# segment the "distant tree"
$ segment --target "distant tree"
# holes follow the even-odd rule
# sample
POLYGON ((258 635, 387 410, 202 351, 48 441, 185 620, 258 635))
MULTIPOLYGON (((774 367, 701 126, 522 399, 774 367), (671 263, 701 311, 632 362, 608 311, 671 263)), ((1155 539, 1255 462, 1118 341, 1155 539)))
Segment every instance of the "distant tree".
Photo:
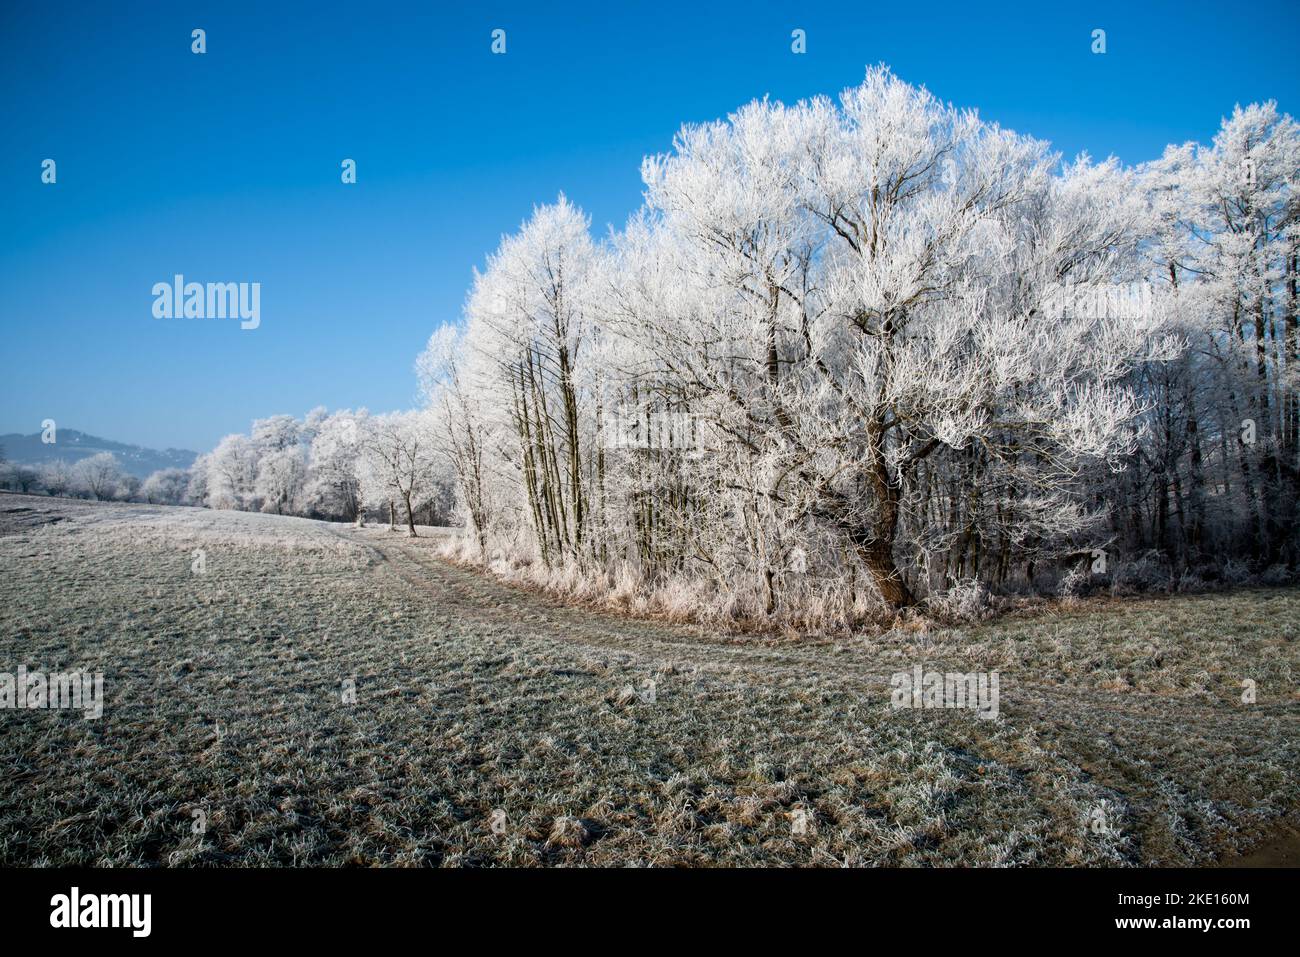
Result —
POLYGON ((214 509, 246 509, 254 506, 258 455, 256 443, 246 436, 234 434, 224 437, 206 460, 209 503, 214 509))
MULTIPOLYGON (((417 359, 416 367, 428 407, 435 412, 441 423, 439 435, 455 479, 451 495, 458 498, 477 544, 480 560, 487 559, 487 536, 492 509, 488 501, 490 483, 485 480, 484 460, 488 429, 482 409, 482 391, 466 384, 473 378, 473 371, 465 371, 461 356, 464 346, 461 332, 454 326, 445 324, 433 333, 424 352, 417 359)), ((470 367, 484 358, 479 354, 466 356, 470 367)), ((447 509, 449 518, 454 507, 447 509)))
POLYGON ((310 447, 308 475, 302 497, 302 507, 309 513, 354 521, 359 512, 361 491, 358 470, 360 428, 358 424, 366 418, 364 410, 358 414, 348 410, 342 410, 316 422, 310 447))
POLYGON ((434 488, 437 477, 446 473, 447 462, 438 449, 434 436, 434 422, 430 411, 384 414, 370 419, 365 424, 360 443, 363 489, 367 500, 399 501, 403 504, 410 537, 416 537, 414 512, 427 501, 434 488))
POLYGON ((78 483, 97 500, 105 500, 113 497, 122 479, 122 473, 116 458, 110 452, 101 452, 78 462, 74 470, 78 483))
POLYGON ((26 494, 40 488, 40 475, 36 468, 25 465, 14 464, 8 466, 8 475, 7 484, 16 490, 26 494))
POLYGON ((209 479, 210 455, 205 453, 198 456, 193 463, 188 471, 188 482, 183 501, 186 505, 207 506, 209 502, 209 479))
POLYGON ((257 476, 254 485, 254 491, 261 504, 261 511, 279 514, 292 513, 300 496, 306 477, 305 448, 296 444, 268 452, 259 460, 257 476))
POLYGON ((43 465, 41 469, 41 483, 51 496, 66 496, 74 485, 74 475, 71 467, 64 460, 54 460, 43 465))
POLYGON ((253 421, 251 432, 252 440, 263 454, 290 449, 299 443, 303 427, 296 419, 289 415, 281 414, 253 421))
POLYGON ((141 487, 140 492, 145 501, 151 504, 180 505, 185 501, 191 479, 190 473, 186 470, 175 468, 168 468, 155 471, 146 479, 141 487))
POLYGON ((114 498, 123 501, 134 501, 138 500, 142 482, 137 476, 129 473, 122 473, 114 492, 114 498))

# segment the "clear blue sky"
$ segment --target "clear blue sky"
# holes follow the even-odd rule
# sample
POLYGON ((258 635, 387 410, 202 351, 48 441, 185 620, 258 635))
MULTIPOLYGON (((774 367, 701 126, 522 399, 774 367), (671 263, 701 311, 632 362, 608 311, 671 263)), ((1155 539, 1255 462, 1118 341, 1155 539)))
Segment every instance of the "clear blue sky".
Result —
POLYGON ((1300 109, 1296 2, 957 3, 676 2, 339 4, 0 2, 0 233, 0 431, 38 432, 42 418, 122 441, 203 450, 257 416, 327 407, 407 408, 417 400, 412 361, 438 323, 458 319, 473 267, 538 204, 564 192, 588 211, 598 232, 622 224, 641 201, 640 157, 667 149, 681 122, 714 119, 763 94, 789 101, 854 85, 868 64, 886 62, 903 78, 1010 127, 1049 140, 1069 157, 1082 150, 1134 163, 1157 156, 1166 143, 1209 139, 1233 104, 1272 98, 1294 116, 1300 109), (236 323, 153 319, 151 287, 178 272, 196 281, 261 282, 261 328, 242 332, 236 323), (358 185, 340 184, 340 162, 358 162, 358 185), (490 53, 490 32, 507 30, 507 55, 490 53), (194 27, 207 30, 207 54, 189 52, 194 27), (39 182, 44 158, 57 160, 57 185, 39 182), (1107 30, 1107 54, 1090 53, 1092 29, 1107 30), (807 54, 790 53, 790 32, 807 31, 807 54))

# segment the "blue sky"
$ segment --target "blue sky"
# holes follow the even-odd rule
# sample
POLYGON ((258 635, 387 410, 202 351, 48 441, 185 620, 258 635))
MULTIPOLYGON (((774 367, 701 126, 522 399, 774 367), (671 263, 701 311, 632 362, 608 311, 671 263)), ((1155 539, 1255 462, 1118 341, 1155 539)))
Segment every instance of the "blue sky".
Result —
POLYGON ((0 431, 38 432, 42 418, 125 442, 203 450, 256 417, 323 406, 392 410, 416 403, 414 359, 437 324, 458 318, 474 267, 537 205, 563 192, 588 211, 598 232, 620 226, 641 201, 640 158, 667 149, 680 123, 714 119, 765 93, 786 102, 856 84, 868 64, 886 62, 903 78, 1009 127, 1048 140, 1069 157, 1083 150, 1133 163, 1157 156, 1166 143, 1209 139, 1234 104, 1272 98, 1294 116, 1300 109, 1296 3, 973 3, 879 4, 642 2, 480 4, 66 3, 0 4, 0 185, 0 431), (261 282, 261 326, 245 332, 234 322, 154 319, 151 287, 177 273, 191 280, 261 282), (357 185, 339 182, 344 157, 358 163, 357 185), (206 29, 207 53, 190 53, 192 29, 206 29), (489 51, 494 28, 507 30, 507 54, 489 51), (1091 31, 1106 29, 1107 53, 1091 53, 1091 31), (794 28, 807 31, 807 53, 789 50, 794 28), (45 158, 57 161, 56 185, 39 180, 45 158))

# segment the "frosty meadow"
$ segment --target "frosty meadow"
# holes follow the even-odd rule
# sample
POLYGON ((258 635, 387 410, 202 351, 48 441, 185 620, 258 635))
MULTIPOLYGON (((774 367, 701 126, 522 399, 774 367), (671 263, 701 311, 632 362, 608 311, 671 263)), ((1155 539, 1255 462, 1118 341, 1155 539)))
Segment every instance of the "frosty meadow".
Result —
MULTIPOLYGON (((1007 128, 881 66, 833 72, 839 94, 761 99, 760 56, 746 52, 718 101, 648 65, 656 80, 602 106, 590 77, 618 88, 639 65, 625 57, 593 74, 576 40, 540 84, 538 33, 495 31, 437 95, 436 123, 414 122, 440 58, 412 54, 410 84, 393 81, 404 38, 384 32, 374 54, 387 95, 368 97, 360 58, 349 98, 321 96, 313 68, 294 72, 292 103, 277 100, 287 62, 321 50, 298 41, 256 57, 213 27, 176 68, 197 96, 237 75, 267 116, 256 157, 193 155, 157 179, 214 227, 175 251, 147 232, 145 267, 128 269, 131 310, 159 357, 149 419, 220 410, 195 459, 151 458, 135 479, 58 408, 41 414, 40 458, 0 468, 0 757, 18 786, 0 792, 0 863, 38 867, 705 866, 1199 867, 1228 860, 1300 821, 1300 126, 1271 99, 1232 107, 1211 139, 1153 148, 1142 162, 1062 155, 1030 130, 1007 128), (611 204, 584 159, 658 130, 616 227, 598 226, 611 204), (276 318, 258 338, 221 335, 219 320, 259 329, 262 282, 196 282, 175 269, 198 275, 259 275, 277 294, 276 318), (428 306, 454 268, 497 244, 470 276, 460 314, 428 306), (107 689, 53 676, 33 693, 38 662, 112 677, 107 689), (591 114, 566 112, 566 69, 581 75, 591 114), (664 98, 676 116, 719 117, 664 131, 664 98), (384 310, 420 309, 413 332, 384 310), (518 210, 501 236, 499 199, 518 210), (457 221, 463 191, 482 205, 457 221), (79 702, 91 722, 52 709, 79 702)), ((823 32, 781 29, 779 55, 800 61, 787 91, 835 90, 812 66, 823 32)), ((76 887, 51 919, 141 922, 123 900, 78 902, 76 887)), ((39 189, 69 217, 86 169, 64 161, 39 189)), ((1076 31, 1077 54, 1119 64, 1130 34, 1076 31)))
POLYGON ((16 786, 0 789, 0 860, 13 865, 124 867, 677 865, 682 866, 1167 866, 1207 863, 1251 846, 1298 811, 1300 755, 1294 673, 1300 665, 1300 590, 1290 587, 1098 601, 954 626, 914 619, 848 636, 790 638, 627 617, 626 612, 569 605, 443 558, 448 532, 420 525, 418 536, 265 513, 9 495, 0 497, 0 661, 77 650, 86 667, 110 673, 102 720, 36 710, 0 711, 0 752, 16 786), (923 653, 920 707, 898 707, 896 676, 912 678, 923 653), (939 707, 926 707, 925 672, 954 677, 951 697, 930 696, 939 707), (44 521, 16 534, 2 526, 16 506, 44 521), (190 570, 195 548, 207 554, 205 572, 190 570), (1256 694, 1243 697, 1241 677, 1254 680, 1256 694))

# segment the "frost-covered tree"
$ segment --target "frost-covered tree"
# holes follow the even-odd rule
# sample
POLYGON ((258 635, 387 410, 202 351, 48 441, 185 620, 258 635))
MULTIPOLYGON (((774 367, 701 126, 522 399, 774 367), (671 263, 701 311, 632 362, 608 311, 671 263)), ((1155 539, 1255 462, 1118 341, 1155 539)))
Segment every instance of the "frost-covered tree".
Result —
POLYGON ((262 511, 280 514, 293 511, 306 479, 310 434, 305 423, 301 423, 289 415, 279 415, 254 421, 251 432, 256 468, 252 499, 262 511))
POLYGON ((425 410, 369 417, 359 423, 360 477, 363 497, 366 501, 387 502, 391 510, 395 503, 400 503, 404 511, 410 537, 416 537, 415 514, 434 491, 437 478, 447 467, 435 437, 436 427, 431 413, 425 410))
POLYGON ((190 482, 190 475, 187 470, 176 468, 168 468, 155 471, 146 478, 140 489, 140 495, 147 502, 151 504, 180 505, 184 503, 190 482))
POLYGON ((123 471, 114 492, 114 498, 120 501, 127 502, 138 501, 142 482, 139 477, 123 471))
POLYGON ((198 455, 188 471, 188 483, 184 495, 183 504, 199 506, 207 506, 209 502, 209 475, 210 455, 205 453, 198 455))
POLYGON ((257 443, 243 435, 234 434, 224 437, 206 459, 208 502, 215 509, 252 509, 256 501, 255 484, 257 478, 259 451, 257 443))
MULTIPOLYGON (((726 122, 684 129, 672 154, 646 163, 647 194, 655 224, 687 247, 675 256, 668 282, 678 289, 695 273, 707 290, 727 290, 723 307, 684 311, 675 290, 657 310, 664 320, 626 324, 690 373, 688 382, 728 443, 747 449, 737 507, 753 510, 755 522, 818 523, 853 548, 888 605, 910 604, 914 591, 898 564, 900 531, 924 536, 935 455, 954 458, 980 448, 1001 473, 1014 468, 1021 508, 1002 514, 1007 534, 1019 539, 1068 538, 1089 520, 1063 496, 1083 460, 1111 458, 1126 448, 1136 404, 1120 380, 1137 360, 1164 353, 1153 341, 1153 316, 1083 315, 1053 307, 1064 287, 1075 300, 1132 277, 1131 257, 1141 221, 1128 176, 1111 164, 1077 163, 1055 178, 1047 147, 956 110, 881 69, 835 103, 822 98, 790 108, 764 102, 750 105, 726 122)), ((941 534, 916 543, 932 550, 947 543, 941 534)), ((1007 475, 980 483, 996 496, 1007 475)))
POLYGON ((359 422, 364 421, 367 413, 342 410, 320 419, 314 426, 310 449, 306 482, 302 495, 303 508, 309 513, 351 521, 357 517, 361 502, 360 480, 358 475, 360 431, 359 422))
POLYGON ((304 428, 304 423, 300 423, 291 415, 281 414, 253 421, 251 429, 251 440, 262 454, 285 451, 293 448, 299 444, 304 428))
POLYGON ((7 486, 23 493, 31 492, 40 487, 41 481, 41 473, 37 468, 21 464, 11 463, 0 464, 0 475, 7 486))
POLYGON ((724 121, 682 128, 670 153, 645 162, 646 208, 605 248, 591 243, 585 217, 565 201, 537 210, 516 236, 507 237, 473 286, 456 363, 443 360, 442 399, 460 434, 481 436, 479 474, 501 475, 518 494, 498 496, 473 528, 498 524, 517 550, 530 540, 544 566, 573 561, 607 572, 634 566, 644 579, 700 578, 773 614, 784 590, 829 590, 811 581, 850 583, 834 600, 857 603, 857 572, 886 605, 899 606, 963 576, 1006 576, 1011 562, 1054 557, 1077 548, 1101 516, 1081 495, 1087 471, 1117 466, 1134 446, 1140 405, 1128 377, 1139 364, 1165 361, 1178 351, 1163 303, 1131 312, 1105 299, 1110 290, 1143 278, 1139 249, 1148 214, 1132 172, 1082 159, 1063 168, 1046 146, 946 105, 881 68, 835 102, 823 97, 789 106, 756 101, 724 121), (485 407, 475 415, 455 396, 469 383, 485 407))
MULTIPOLYGON (((506 237, 481 274, 477 274, 467 308, 469 328, 466 341, 480 367, 478 387, 492 390, 496 431, 512 437, 508 455, 516 461, 531 533, 543 562, 578 560, 589 552, 591 450, 590 433, 584 434, 582 412, 596 388, 597 374, 589 359, 593 334, 592 302, 595 255, 587 218, 562 196, 555 205, 538 207, 517 235, 506 237)), ((462 491, 466 488, 465 469, 475 461, 472 434, 459 427, 452 443, 462 491)), ((463 384, 447 394, 462 416, 468 414, 463 384)), ((468 501, 471 518, 481 529, 481 510, 468 501)))
POLYGON ((50 496, 65 496, 72 490, 75 484, 75 476, 73 470, 66 461, 60 459, 45 463, 40 470, 40 482, 50 496))
POLYGON ((83 459, 76 464, 74 471, 78 485, 97 500, 111 499, 116 493, 123 477, 117 458, 108 452, 101 452, 83 459))
POLYGON ((1138 169, 1151 209, 1150 235, 1144 245, 1153 281, 1162 283, 1177 306, 1176 320, 1190 347, 1177 362, 1139 369, 1134 384, 1145 405, 1142 439, 1122 480, 1100 483, 1117 537, 1129 551, 1152 550, 1177 573, 1198 574, 1229 555, 1261 567, 1296 561, 1298 480, 1297 353, 1297 182, 1300 177, 1300 133, 1295 122, 1268 103, 1234 110, 1210 146, 1187 144, 1167 149, 1163 157, 1138 169))
POLYGON ((270 451, 261 457, 254 486, 254 492, 261 504, 261 511, 279 514, 293 513, 306 480, 307 468, 304 449, 297 445, 270 451))

